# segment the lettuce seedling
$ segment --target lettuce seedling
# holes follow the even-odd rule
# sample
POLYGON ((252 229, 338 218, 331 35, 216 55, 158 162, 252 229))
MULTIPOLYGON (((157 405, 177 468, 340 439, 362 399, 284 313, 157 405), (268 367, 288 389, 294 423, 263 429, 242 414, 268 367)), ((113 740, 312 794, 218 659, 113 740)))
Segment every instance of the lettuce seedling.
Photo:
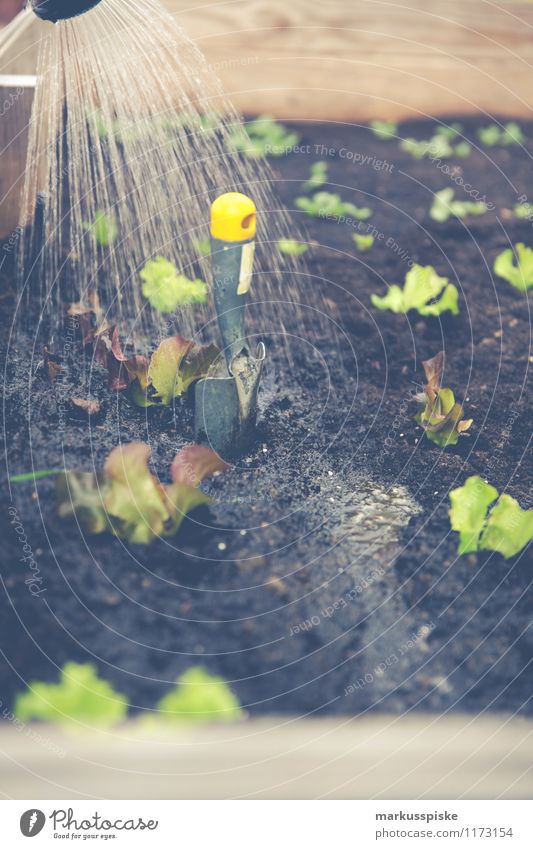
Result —
POLYGON ((269 115, 263 115, 245 124, 234 124, 229 129, 229 143, 236 150, 242 153, 247 157, 253 159, 261 158, 269 155, 277 157, 285 155, 289 149, 299 143, 299 134, 288 130, 269 115))
POLYGON ((398 135, 398 127, 397 123, 391 121, 373 120, 370 123, 370 129, 375 136, 381 140, 388 140, 393 138, 398 135))
POLYGON ((137 357, 134 365, 131 360, 125 364, 131 380, 131 392, 132 398, 138 406, 145 407, 162 404, 169 405, 176 398, 184 395, 194 382, 207 375, 208 371, 220 359, 220 350, 213 344, 201 346, 178 335, 163 340, 147 362, 146 358, 137 357))
POLYGON ((516 500, 507 494, 499 496, 497 490, 477 476, 470 476, 463 486, 453 490, 449 494, 451 505, 449 513, 452 529, 459 532, 458 554, 463 554, 479 550, 497 551, 507 558, 514 556, 526 546, 533 538, 533 509, 523 510, 516 500))
POLYGON ((493 269, 496 274, 506 280, 518 290, 525 292, 533 288, 533 250, 522 243, 518 243, 513 247, 505 250, 497 256, 494 262, 493 269), (516 266, 514 263, 516 259, 516 266))
POLYGON ((400 148, 408 153, 416 159, 421 159, 425 156, 429 156, 433 159, 442 159, 449 158, 455 155, 463 159, 470 154, 471 148, 467 141, 458 142, 454 147, 451 142, 457 133, 453 130, 453 135, 445 131, 452 128, 441 127, 429 140, 423 140, 419 141, 413 138, 405 138, 400 143, 400 148))
POLYGON ((324 218, 337 219, 343 217, 351 217, 358 220, 365 220, 372 216, 372 210, 366 207, 361 208, 350 202, 346 202, 341 199, 340 195, 323 191, 315 193, 312 198, 304 197, 300 197, 296 198, 295 203, 296 207, 304 211, 308 216, 316 218, 324 218))
POLYGON ((514 216, 519 219, 533 220, 533 204, 525 202, 527 203, 519 203, 513 206, 513 210, 514 216))
POLYGON ((442 448, 456 444, 460 436, 464 434, 472 425, 473 419, 463 420, 463 409, 461 405, 455 402, 454 392, 450 389, 441 387, 441 380, 445 365, 445 352, 441 352, 434 357, 422 363, 427 381, 424 391, 415 397, 421 407, 414 419, 423 427, 427 438, 442 448))
POLYGON ((190 668, 177 680, 177 687, 165 695, 157 705, 157 710, 162 714, 164 719, 180 722, 228 722, 241 718, 243 713, 239 701, 227 684, 221 677, 211 675, 208 671, 200 666, 190 668))
POLYGON ((454 140, 457 136, 463 132, 463 127, 459 122, 454 122, 453 124, 447 125, 440 124, 436 126, 434 131, 434 135, 442 136, 450 140, 454 140))
POLYGON ((283 254, 290 256, 297 257, 308 251, 308 245, 293 239, 280 239, 277 243, 279 251, 283 254))
POLYGON ((384 310, 388 309, 395 313, 406 313, 412 309, 417 310, 420 315, 427 316, 438 316, 448 310, 454 315, 458 315, 458 291, 454 284, 449 283, 447 278, 440 277, 432 266, 421 266, 416 264, 407 272, 403 291, 398 285, 391 285, 386 295, 382 298, 372 293, 371 298, 372 304, 379 309, 384 310))
POLYGON ((355 244, 356 248, 359 252, 364 252, 368 250, 373 246, 375 239, 374 235, 368 234, 369 235, 354 233, 352 237, 355 244))
POLYGON ((429 214, 432 219, 438 222, 445 222, 451 216, 462 219, 470 215, 477 216, 484 214, 488 211, 487 205, 482 201, 461 201, 454 199, 454 190, 449 187, 435 193, 433 203, 430 209, 429 214))
POLYGON ((303 187, 304 191, 314 191, 320 188, 327 183, 328 179, 327 170, 328 172, 328 163, 324 161, 317 161, 311 165, 309 178, 303 183, 303 187))
POLYGON ((206 283, 199 279, 190 279, 179 273, 175 265, 164 257, 158 256, 153 260, 149 260, 140 272, 140 277, 143 282, 142 289, 143 296, 149 301, 153 308, 162 313, 172 313, 179 307, 206 302, 208 288, 206 283))
POLYGON ((185 515, 198 506, 210 503, 211 499, 197 488, 203 479, 229 468, 214 451, 204 446, 195 445, 185 446, 175 457, 171 467, 172 484, 162 485, 149 469, 150 447, 141 441, 119 446, 111 451, 100 474, 66 471, 57 481, 58 512, 61 518, 76 518, 84 531, 95 534, 108 531, 135 544, 148 544, 158 537, 170 537, 176 534, 185 515))
POLYGON ((136 377, 146 369, 147 359, 141 355, 126 356, 122 350, 118 329, 116 325, 88 332, 84 339, 86 344, 93 343, 94 358, 97 363, 108 371, 108 388, 112 391, 124 391, 136 377))
POLYGON ((505 145, 518 144, 523 144, 525 140, 523 133, 519 125, 515 122, 510 121, 502 127, 496 124, 492 124, 484 128, 480 128, 477 134, 480 141, 483 145, 492 147, 501 144, 505 145))
POLYGON ((37 681, 31 682, 27 692, 18 695, 15 700, 14 713, 17 718, 24 722, 36 720, 62 724, 76 723, 96 727, 106 728, 115 725, 125 719, 128 708, 128 700, 126 696, 115 691, 108 682, 98 677, 97 668, 92 664, 79 664, 72 662, 65 664, 60 673, 60 683, 54 684, 37 681))
POLYGON ((103 247, 109 247, 116 239, 118 235, 118 224, 114 215, 108 214, 102 210, 98 210, 95 214, 92 222, 83 221, 83 228, 92 235, 98 246, 103 247))

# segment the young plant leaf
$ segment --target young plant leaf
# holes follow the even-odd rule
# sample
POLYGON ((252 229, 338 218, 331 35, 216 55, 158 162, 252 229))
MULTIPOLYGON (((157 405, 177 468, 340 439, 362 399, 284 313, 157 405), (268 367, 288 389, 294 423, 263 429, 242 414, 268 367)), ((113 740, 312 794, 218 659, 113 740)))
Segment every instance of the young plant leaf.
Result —
POLYGON ((497 490, 478 476, 471 476, 466 480, 464 485, 451 491, 449 495, 451 506, 449 513, 452 530, 459 532, 458 554, 465 554, 477 550, 481 533, 485 525, 487 509, 498 497, 497 490))
POLYGON ((108 371, 108 386, 111 391, 124 391, 136 377, 146 369, 147 365, 146 358, 141 355, 125 356, 122 350, 117 326, 114 325, 88 335, 90 340, 92 334, 94 360, 108 371))
POLYGON ((458 550, 460 554, 481 550, 497 551, 507 558, 517 555, 533 538, 533 509, 523 510, 516 500, 507 494, 499 496, 497 490, 485 482, 478 476, 469 477, 463 486, 450 492, 451 507, 449 512, 452 529, 460 533, 458 550), (487 514, 491 504, 496 501, 494 505, 487 514))
POLYGON ((453 124, 447 125, 440 124, 435 128, 434 135, 440 135, 450 140, 454 140, 457 136, 463 132, 463 127, 460 123, 454 122, 453 124))
POLYGON ((370 128, 374 135, 381 140, 388 140, 393 138, 398 135, 398 126, 395 122, 379 120, 375 119, 370 122, 370 128))
POLYGON ((344 202, 338 194, 323 191, 315 193, 312 198, 304 197, 300 197, 296 198, 295 203, 296 207, 304 211, 308 216, 318 218, 326 218, 334 220, 341 218, 351 217, 358 220, 367 220, 372 214, 372 210, 366 207, 358 207, 350 202, 344 202))
POLYGON ((490 512, 486 526, 481 537, 479 548, 499 552, 506 558, 514 556, 533 539, 533 509, 527 510, 522 509, 516 500, 507 494, 502 494, 497 502, 490 512))
POLYGON ((364 252, 369 250, 373 246, 375 239, 374 235, 369 234, 367 235, 354 233, 352 236, 357 250, 360 252, 364 252))
POLYGON ((76 518, 85 531, 96 534, 109 531, 131 543, 148 544, 157 537, 172 536, 177 532, 185 515, 197 506, 211 502, 209 497, 197 488, 203 478, 230 468, 210 449, 203 446, 188 446, 176 455, 171 470, 173 483, 163 486, 149 469, 150 449, 148 445, 137 442, 119 446, 111 451, 106 461, 103 473, 65 472, 57 482, 58 511, 61 518, 76 518))
POLYGON ((305 244, 293 239, 280 239, 278 242, 278 248, 281 253, 290 256, 297 257, 308 251, 308 246, 305 244))
POLYGON ((15 700, 14 711, 16 717, 24 723, 36 720, 60 724, 85 724, 92 727, 108 728, 124 720, 128 709, 128 700, 126 696, 115 691, 108 682, 98 677, 96 667, 92 664, 79 664, 71 662, 65 664, 60 673, 60 681, 56 684, 34 681, 30 683, 27 691, 17 696, 15 700))
POLYGON ((496 274, 506 280, 517 289, 521 291, 526 292, 533 287, 533 250, 522 243, 518 243, 513 247, 505 250, 497 256, 494 262, 493 269, 496 274), (514 263, 516 258, 516 266, 514 263))
POLYGON ((502 132, 500 127, 494 123, 486 127, 478 129, 477 133, 479 141, 485 146, 491 147, 500 143, 502 138, 502 132))
POLYGON ((56 496, 58 503, 58 514, 60 518, 76 519, 84 530, 92 534, 99 534, 109 529, 109 524, 103 501, 103 489, 105 485, 103 476, 88 472, 68 471, 62 471, 56 482, 56 496))
POLYGON ((403 291, 398 285, 391 285, 387 293, 383 298, 372 293, 371 300, 373 305, 382 310, 388 309, 395 313, 406 313, 412 309, 417 310, 420 315, 427 316, 437 316, 448 310, 454 315, 458 315, 458 289, 444 277, 440 277, 432 266, 421 266, 416 264, 407 272, 403 291))
POLYGON ((423 428, 427 437, 433 442, 441 447, 445 447, 456 444, 459 438, 463 434, 471 427, 473 419, 462 420, 463 410, 461 405, 455 402, 454 394, 451 389, 441 387, 441 380, 445 364, 445 352, 441 352, 433 358, 422 363, 426 375, 427 383, 424 391, 417 396, 420 407, 415 419, 423 428))
POLYGON ((311 165, 309 178, 303 183, 303 187, 304 191, 315 191, 327 183, 328 179, 328 163, 324 161, 317 161, 311 165))
POLYGON ((496 124, 492 124, 484 128, 478 129, 478 137, 482 144, 491 147, 500 144, 504 145, 519 144, 523 144, 525 140, 524 135, 519 125, 515 122, 510 121, 502 127, 496 124))
POLYGON ((514 205, 513 210, 514 216, 519 219, 533 220, 533 204, 525 202, 522 202, 514 205))
POLYGON ((64 473, 64 469, 52 468, 51 469, 35 471, 36 472, 23 473, 11 476, 9 479, 9 483, 19 483, 32 482, 43 479, 47 477, 60 475, 64 473))
POLYGON ((105 492, 105 508, 115 534, 133 543, 146 544, 156 537, 163 535, 167 523, 171 518, 166 501, 163 487, 147 467, 151 452, 149 446, 143 443, 131 443, 119 446, 111 451, 104 466, 104 472, 108 485, 105 492))
POLYGON ((180 722, 222 722, 233 721, 243 716, 239 701, 222 678, 212 675, 201 666, 189 668, 177 681, 177 687, 166 694, 160 701, 157 706, 158 711, 162 714, 164 719, 180 722))
POLYGON ((118 226, 116 218, 111 214, 106 213, 102 210, 98 210, 95 214, 92 222, 83 221, 83 226, 86 231, 92 234, 97 245, 101 247, 107 247, 111 246, 118 236, 118 226))
POLYGON ((451 216, 462 219, 468 216, 478 216, 484 214, 488 211, 487 205, 482 201, 460 201, 454 199, 454 190, 449 187, 435 193, 433 202, 429 212, 430 217, 437 222, 445 222, 451 216))
POLYGON ((140 277, 143 282, 142 289, 143 295, 157 311, 167 314, 173 312, 179 307, 191 305, 197 303, 204 303, 207 297, 207 284, 199 279, 190 279, 179 273, 175 265, 164 257, 158 256, 153 260, 149 260, 140 272, 140 277))
POLYGON ((182 396, 194 382, 207 375, 210 368, 220 358, 220 350, 214 345, 201 346, 178 335, 163 340, 153 354, 149 363, 138 358, 139 368, 135 371, 132 363, 128 364, 129 374, 132 381, 131 394, 135 403, 142 407, 152 406, 157 404, 170 405, 174 398, 182 396))
POLYGON ((300 141, 297 133, 290 131, 270 116, 263 115, 245 124, 238 123, 232 126, 229 131, 229 142, 231 147, 244 154, 247 158, 256 159, 268 156, 280 157, 284 155, 300 141))

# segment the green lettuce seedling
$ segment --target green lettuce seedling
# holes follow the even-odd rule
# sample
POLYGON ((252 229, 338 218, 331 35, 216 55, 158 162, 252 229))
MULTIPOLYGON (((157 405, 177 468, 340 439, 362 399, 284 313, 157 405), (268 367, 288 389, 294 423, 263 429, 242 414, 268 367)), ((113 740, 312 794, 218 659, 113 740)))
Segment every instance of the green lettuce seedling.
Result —
POLYGON ((195 445, 185 446, 175 457, 171 467, 172 484, 162 485, 148 467, 151 450, 145 443, 136 442, 119 446, 111 451, 105 463, 103 472, 96 474, 84 472, 67 471, 57 480, 58 513, 61 518, 75 518, 85 532, 96 534, 108 531, 135 544, 148 544, 158 537, 170 537, 176 534, 186 514, 198 506, 210 503, 211 499, 197 487, 203 479, 229 468, 214 451, 204 446, 195 445))
POLYGON ((434 194, 434 200, 429 212, 430 217, 437 222, 445 222, 451 216, 462 219, 470 215, 477 216, 487 213, 488 207, 483 201, 461 201, 454 199, 454 190, 451 188, 446 188, 434 194))
POLYGON ((373 134, 378 138, 382 140, 388 140, 393 138, 398 135, 398 126, 395 122, 378 120, 377 119, 370 122, 370 128, 373 134))
POLYGON ((129 375, 131 396, 137 405, 143 407, 158 405, 170 405, 175 398, 183 396, 194 382, 206 376, 212 366, 219 361, 221 351, 214 345, 199 345, 178 335, 163 340, 151 356, 150 361, 143 357, 138 357, 132 362, 127 360, 125 364, 129 375))
POLYGON ((364 252, 368 250, 373 246, 375 239, 374 235, 368 234, 369 235, 354 233, 352 237, 355 244, 356 248, 359 252, 364 252))
POLYGON ((118 235, 118 225, 115 216, 104 212, 103 210, 98 210, 95 214, 92 222, 83 221, 83 228, 92 235, 98 246, 103 247, 109 247, 116 239, 118 235))
POLYGON ((328 163, 324 161, 317 161, 311 165, 309 178, 303 183, 303 187, 304 191, 313 191, 321 188, 328 180, 327 170, 328 172, 328 163))
POLYGON ((65 664, 60 673, 60 682, 55 684, 36 681, 30 683, 28 691, 15 697, 14 713, 17 718, 24 722, 36 720, 62 724, 78 723, 94 727, 107 728, 121 722, 125 718, 128 708, 128 701, 126 696, 115 691, 108 682, 98 677, 96 667, 91 664, 79 664, 71 662, 65 664))
POLYGON ((449 310, 453 315, 458 315, 458 291, 454 284, 449 283, 447 278, 440 277, 432 266, 421 266, 416 264, 406 273, 404 289, 392 284, 384 298, 372 293, 371 300, 373 305, 379 309, 384 310, 388 309, 395 313, 406 313, 412 309, 424 316, 437 316, 449 310))
POLYGON ((449 494, 451 505, 449 513, 452 529, 459 532, 458 553, 463 554, 480 550, 497 551, 507 558, 517 555, 533 538, 533 509, 523 510, 516 500, 507 494, 498 496, 497 490, 477 476, 470 476, 463 486, 453 490, 449 494))
POLYGON ((297 257, 308 251, 308 245, 293 239, 280 239, 277 243, 279 251, 283 254, 290 256, 297 257))
POLYGON ((143 282, 142 289, 143 296, 149 301, 153 308, 162 313, 173 313, 178 307, 206 302, 208 287, 204 281, 197 279, 190 279, 179 273, 175 265, 164 257, 159 256, 154 259, 148 261, 140 272, 140 277, 143 282))
POLYGON ((245 124, 235 124, 229 128, 229 144, 236 150, 242 153, 247 157, 253 159, 261 158, 269 155, 277 157, 285 155, 289 149, 298 144, 300 135, 289 130, 270 116, 263 115, 245 124))
POLYGON ((372 216, 372 210, 366 207, 361 208, 350 202, 346 202, 341 199, 340 195, 322 191, 314 194, 312 198, 304 197, 300 197, 296 198, 295 203, 296 207, 302 210, 310 217, 336 219, 343 217, 351 217, 358 220, 365 220, 372 216))
POLYGON ((519 203, 513 206, 513 210, 514 216, 519 219, 533 220, 533 204, 525 202, 527 203, 519 203))
POLYGON ((492 147, 500 144, 504 145, 519 144, 523 144, 525 140, 523 133, 519 125, 515 122, 508 122, 502 127, 496 124, 491 124, 484 128, 479 129, 477 134, 480 141, 483 145, 492 147))
POLYGON ((513 247, 505 250, 497 256, 494 262, 493 269, 496 274, 506 280, 512 285, 519 290, 525 292, 533 287, 533 250, 522 243, 518 243, 513 247))
POLYGON ((441 387, 441 380, 445 365, 445 352, 441 352, 434 357, 422 363, 427 381, 424 391, 416 396, 420 408, 415 419, 423 428, 427 437, 438 446, 443 447, 456 444, 460 436, 464 434, 472 425, 473 419, 463 420, 463 409, 461 405, 455 402, 454 392, 450 389, 441 387))
POLYGON ((434 135, 442 136, 450 140, 454 140, 457 136, 463 132, 463 127, 459 122, 455 122, 449 125, 440 124, 436 126, 434 131, 434 135))
POLYGON ((158 704, 157 708, 163 719, 179 722, 224 722, 233 721, 240 718, 243 714, 239 701, 227 684, 221 677, 211 675, 203 666, 189 668, 177 681, 177 687, 165 695, 158 704))

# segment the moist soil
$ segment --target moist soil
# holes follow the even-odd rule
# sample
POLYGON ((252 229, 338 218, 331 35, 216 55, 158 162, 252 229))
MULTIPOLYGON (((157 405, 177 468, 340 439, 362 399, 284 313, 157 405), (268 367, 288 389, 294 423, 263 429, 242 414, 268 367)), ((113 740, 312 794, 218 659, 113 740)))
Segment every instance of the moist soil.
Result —
MULTIPOLYGON (((531 561, 527 551, 509 560, 491 552, 457 556, 457 535, 449 529, 448 492, 475 473, 530 507, 530 416, 527 380, 531 356, 531 319, 527 296, 491 274, 494 257, 513 242, 533 243, 532 224, 509 213, 521 194, 533 197, 533 125, 524 125, 525 146, 475 147, 467 159, 415 160, 393 140, 379 141, 363 126, 297 124, 301 148, 275 160, 278 195, 312 242, 305 258, 312 286, 321 286, 337 333, 311 339, 315 353, 296 350, 289 370, 271 341, 254 442, 229 472, 206 483, 214 502, 186 519, 178 536, 142 548, 107 535, 91 536, 57 516, 53 479, 7 486, 2 509, 3 529, 0 699, 7 707, 31 679, 54 681, 66 661, 93 662, 118 691, 127 694, 133 710, 151 710, 187 667, 200 664, 227 680, 249 713, 362 713, 373 709, 401 714, 412 709, 527 712, 530 689, 527 668, 531 658, 531 561), (444 348, 447 361, 444 385, 452 387, 475 424, 457 446, 442 450, 427 440, 414 421, 413 391, 424 381, 421 362, 444 348), (387 283, 402 284, 411 263, 431 264, 460 288, 460 315, 430 318, 379 311, 371 306, 370 293, 385 294, 387 283), (319 158, 329 163, 329 189, 374 212, 367 222, 310 220, 294 207, 311 163, 319 158), (492 206, 483 217, 435 223, 428 215, 433 193, 450 185, 465 200, 459 177, 492 206), (370 251, 357 253, 353 232, 376 235, 370 251), (29 592, 30 551, 40 594, 29 592)), ((12 337, 13 281, 7 253, 2 280, 3 346, 7 351, 4 414, 8 475, 59 466, 92 470, 116 444, 140 439, 151 443, 154 469, 164 482, 175 451, 192 439, 191 413, 184 401, 169 409, 138 410, 125 395, 108 392, 103 370, 74 355, 66 376, 52 384, 42 363, 42 346, 30 334, 12 337), (102 409, 90 419, 66 401, 72 395, 99 400, 102 409)), ((403 126, 401 136, 431 137, 435 124, 420 122, 403 126)), ((476 129, 487 122, 463 121, 465 136, 476 144, 476 129)))

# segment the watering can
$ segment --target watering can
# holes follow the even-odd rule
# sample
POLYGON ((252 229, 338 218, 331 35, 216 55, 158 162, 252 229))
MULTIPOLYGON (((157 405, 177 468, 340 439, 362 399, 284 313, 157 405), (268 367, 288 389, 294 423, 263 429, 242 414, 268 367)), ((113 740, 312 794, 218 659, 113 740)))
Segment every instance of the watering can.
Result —
POLYGON ((266 349, 262 342, 252 348, 245 331, 245 319, 246 305, 251 284, 256 226, 256 209, 252 200, 243 194, 231 192, 220 196, 213 203, 211 209, 211 250, 214 300, 222 341, 223 355, 210 373, 195 384, 195 435, 197 441, 206 443, 221 456, 231 456, 242 450, 255 420, 258 388, 266 349))
POLYGON ((48 21, 55 23, 60 20, 78 16, 88 11, 98 4, 101 0, 31 0, 31 6, 36 15, 42 19, 48 21))

